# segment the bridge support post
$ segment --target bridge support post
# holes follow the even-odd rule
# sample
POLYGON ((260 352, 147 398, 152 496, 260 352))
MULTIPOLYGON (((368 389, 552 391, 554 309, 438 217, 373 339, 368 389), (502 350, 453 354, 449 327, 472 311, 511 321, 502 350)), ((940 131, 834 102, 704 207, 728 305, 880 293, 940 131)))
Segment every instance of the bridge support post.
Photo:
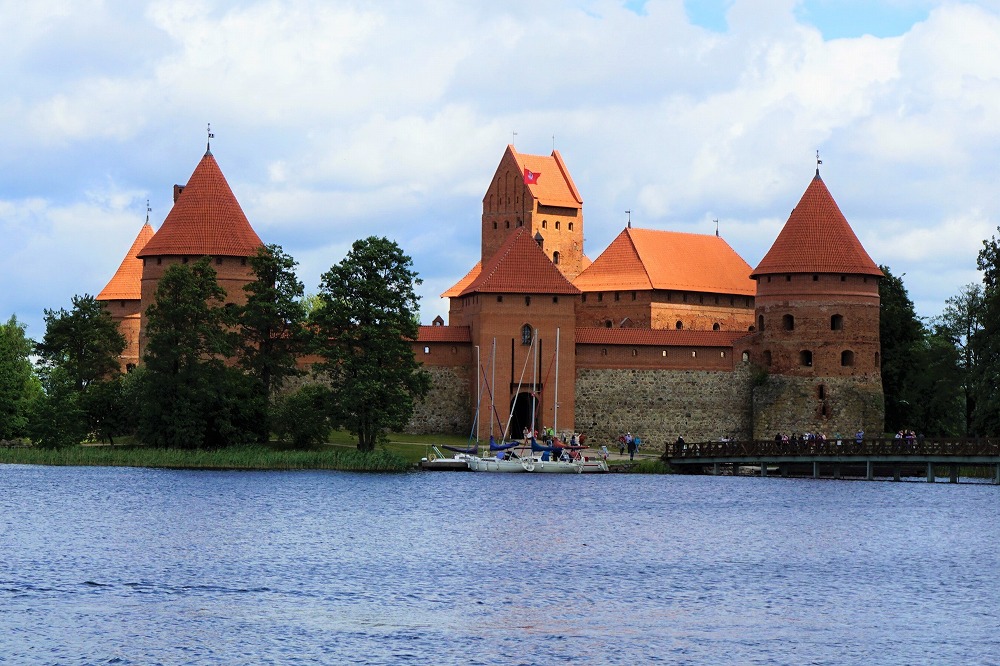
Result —
POLYGON ((719 462, 713 463, 712 475, 714 476, 718 476, 719 474, 719 463, 717 463, 719 462))
POLYGON ((789 474, 788 467, 787 465, 782 465, 779 467, 782 478, 787 478, 789 474))
POLYGON ((833 478, 839 480, 841 477, 841 468, 839 464, 834 466, 834 474, 833 478))
POLYGON ((930 483, 934 483, 935 479, 934 464, 931 462, 927 462, 927 481, 930 483))
POLYGON ((1000 465, 999 463, 996 467, 994 479, 994 483, 998 485, 1000 485, 1000 465))
POLYGON ((760 468, 760 476, 762 477, 766 477, 767 475, 767 466, 765 462, 762 462, 760 468))
POLYGON ((958 464, 950 464, 950 483, 958 483, 958 464))
MULTIPOLYGON (((819 479, 820 477, 819 462, 814 460, 813 465, 813 479, 819 479)), ((997 467, 1000 469, 1000 466, 997 467)))
POLYGON ((897 482, 901 480, 901 469, 899 464, 896 464, 893 469, 893 480, 897 482))
POLYGON ((866 463, 866 480, 874 480, 873 468, 873 464, 871 460, 867 460, 866 463))

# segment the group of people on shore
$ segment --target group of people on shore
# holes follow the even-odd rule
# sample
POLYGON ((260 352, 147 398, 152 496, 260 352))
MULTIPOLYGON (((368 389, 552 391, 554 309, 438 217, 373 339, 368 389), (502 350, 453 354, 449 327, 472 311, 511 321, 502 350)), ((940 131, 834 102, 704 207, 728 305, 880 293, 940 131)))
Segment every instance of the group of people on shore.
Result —
POLYGON ((641 439, 637 436, 633 436, 630 431, 619 436, 618 440, 619 454, 623 456, 627 450, 630 460, 634 460, 634 456, 639 449, 642 443, 641 439))

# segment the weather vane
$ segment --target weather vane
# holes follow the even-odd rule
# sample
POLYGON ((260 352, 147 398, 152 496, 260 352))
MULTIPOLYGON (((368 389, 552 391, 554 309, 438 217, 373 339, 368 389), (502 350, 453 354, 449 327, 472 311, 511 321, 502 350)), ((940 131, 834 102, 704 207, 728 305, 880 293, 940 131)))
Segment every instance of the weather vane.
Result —
POLYGON ((214 138, 214 134, 211 130, 211 126, 209 122, 207 125, 207 152, 211 153, 210 152, 210 139, 214 138))
POLYGON ((631 229, 631 215, 630 217, 631 211, 627 210, 625 211, 628 217, 627 220, 627 227, 631 229))
POLYGON ((515 143, 515 139, 517 135, 517 133, 516 131, 512 131, 512 145, 515 143))
POLYGON ((816 153, 816 174, 818 177, 819 173, 819 166, 823 163, 819 155, 819 151, 817 148, 816 153))

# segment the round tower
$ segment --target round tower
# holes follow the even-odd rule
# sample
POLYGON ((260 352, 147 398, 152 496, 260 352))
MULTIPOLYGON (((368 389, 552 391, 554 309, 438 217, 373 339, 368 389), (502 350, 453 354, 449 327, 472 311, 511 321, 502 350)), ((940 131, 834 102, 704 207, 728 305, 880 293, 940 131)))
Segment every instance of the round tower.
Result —
POLYGON ((245 304, 246 296, 243 287, 253 280, 248 258, 254 255, 262 245, 235 197, 210 150, 208 150, 193 172, 186 185, 174 187, 174 205, 159 229, 137 255, 142 261, 141 296, 141 317, 139 341, 139 359, 145 347, 146 309, 154 300, 159 280, 171 265, 192 262, 206 256, 212 257, 218 283, 226 292, 226 303, 245 304))
POLYGON ((880 373, 879 300, 878 283, 883 274, 862 246, 816 170, 816 174, 767 254, 750 276, 757 282, 755 305, 756 334, 751 339, 750 357, 765 373, 754 389, 754 438, 769 439, 777 432, 789 434, 806 432, 847 435, 862 429, 872 436, 881 436, 884 420, 884 402, 880 373))

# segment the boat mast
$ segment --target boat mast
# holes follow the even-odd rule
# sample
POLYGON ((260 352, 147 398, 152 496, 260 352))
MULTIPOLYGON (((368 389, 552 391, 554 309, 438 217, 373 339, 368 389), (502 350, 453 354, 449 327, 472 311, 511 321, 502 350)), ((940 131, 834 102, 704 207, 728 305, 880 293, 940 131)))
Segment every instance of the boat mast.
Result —
POLYGON ((554 397, 554 410, 553 431, 558 436, 558 412, 559 402, 558 398, 559 378, 559 352, 560 330, 557 326, 556 333, 555 356, 555 374, 554 397))
POLYGON ((491 401, 490 410, 490 436, 492 439, 494 432, 494 416, 496 415, 494 401, 495 385, 496 387, 495 376, 495 370, 496 338, 494 337, 492 342, 491 361, 491 384, 490 397, 491 401))
POLYGON ((480 346, 475 344, 475 351, 477 370, 477 400, 473 427, 475 439, 478 442, 480 438, 480 424, 482 393, 482 373, 480 355, 480 346))
POLYGON ((533 367, 532 386, 532 401, 531 424, 532 436, 537 429, 536 423, 537 387, 537 372, 538 350, 538 331, 534 328, 533 343, 533 350, 534 354, 532 366, 533 367))

